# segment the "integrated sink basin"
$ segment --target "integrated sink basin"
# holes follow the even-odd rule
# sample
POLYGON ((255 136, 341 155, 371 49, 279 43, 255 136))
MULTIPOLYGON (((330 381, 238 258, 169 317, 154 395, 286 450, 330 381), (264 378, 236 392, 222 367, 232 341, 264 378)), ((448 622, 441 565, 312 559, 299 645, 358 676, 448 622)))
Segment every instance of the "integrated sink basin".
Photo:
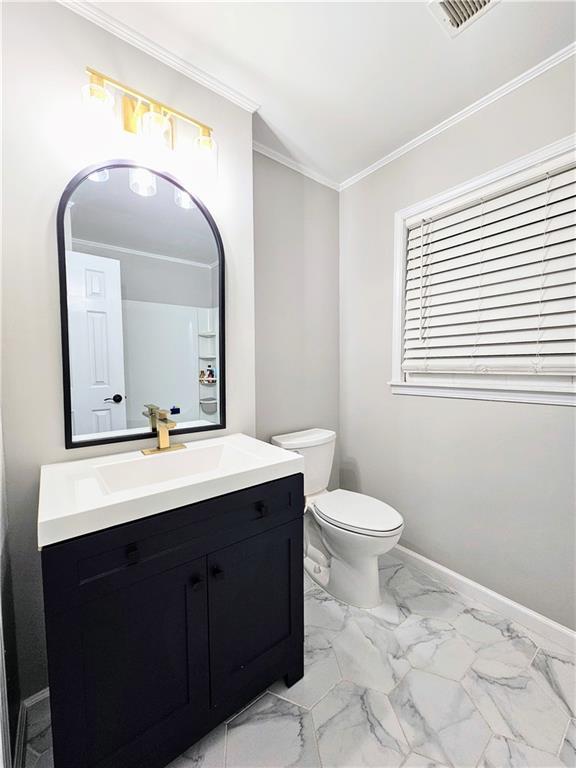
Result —
POLYGON ((186 449, 146 456, 138 451, 116 455, 43 466, 41 472, 38 525, 38 542, 40 547, 142 518, 301 472, 304 468, 303 458, 297 454, 241 434, 184 444, 186 449))
POLYGON ((242 471, 259 467, 262 462, 260 457, 237 449, 232 445, 204 445, 200 444, 187 445, 187 450, 150 456, 141 456, 128 460, 96 466, 96 474, 100 478, 107 493, 113 493, 185 478, 193 481, 193 476, 206 473, 242 471))

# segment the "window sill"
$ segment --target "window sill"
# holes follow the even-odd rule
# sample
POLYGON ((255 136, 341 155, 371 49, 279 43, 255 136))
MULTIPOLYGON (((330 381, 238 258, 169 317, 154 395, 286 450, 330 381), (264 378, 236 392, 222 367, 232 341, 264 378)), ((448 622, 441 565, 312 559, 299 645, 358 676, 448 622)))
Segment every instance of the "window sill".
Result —
POLYGON ((483 400, 570 406, 576 406, 576 391, 567 390, 550 390, 536 388, 532 389, 525 388, 519 389, 508 387, 466 386, 445 386, 436 384, 412 383, 401 381, 391 381, 390 386, 392 394, 483 400))

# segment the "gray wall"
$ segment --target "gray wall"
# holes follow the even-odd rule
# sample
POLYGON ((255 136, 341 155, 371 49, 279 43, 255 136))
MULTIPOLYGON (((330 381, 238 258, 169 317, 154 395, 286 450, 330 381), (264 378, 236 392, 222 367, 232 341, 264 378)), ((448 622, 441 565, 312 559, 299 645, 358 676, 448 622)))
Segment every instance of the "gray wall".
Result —
POLYGON ((574 627, 575 583, 574 410, 565 407, 391 395, 388 384, 391 378, 393 230, 394 212, 575 132, 575 89, 573 60, 568 60, 342 192, 341 207, 341 481, 344 488, 357 489, 390 502, 405 516, 406 526, 402 544, 567 626, 574 627))
MULTIPOLYGON (((338 218, 338 193, 255 152, 254 157, 255 290, 256 332, 256 418, 257 436, 267 441, 271 435, 312 427, 338 428, 339 351, 338 218)), ((336 462, 333 477, 337 479, 336 462)))
POLYGON ((227 268, 227 372, 232 383, 227 392, 228 432, 254 433, 254 311, 252 164, 252 115, 55 3, 23 3, 3 3, 4 109, 4 142, 11 150, 4 155, 3 278, 3 385, 9 542, 13 571, 21 691, 24 698, 47 684, 40 565, 36 534, 39 468, 43 464, 152 446, 152 440, 86 449, 64 450, 62 380, 56 237, 56 207, 66 184, 81 168, 117 157, 134 157, 132 138, 119 129, 109 133, 93 129, 83 113, 80 92, 86 81, 85 66, 91 66, 213 126, 219 147, 218 180, 194 174, 189 154, 176 151, 164 160, 166 169, 209 206, 223 237, 227 268))

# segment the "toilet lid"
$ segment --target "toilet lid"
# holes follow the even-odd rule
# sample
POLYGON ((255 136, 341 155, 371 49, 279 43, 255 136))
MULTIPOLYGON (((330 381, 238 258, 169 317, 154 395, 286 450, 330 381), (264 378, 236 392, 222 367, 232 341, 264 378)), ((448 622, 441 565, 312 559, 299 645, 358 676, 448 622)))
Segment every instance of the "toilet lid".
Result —
POLYGON ((334 491, 323 494, 314 500, 315 509, 319 516, 328 522, 347 530, 374 535, 379 534, 384 535, 393 533, 403 526, 403 518, 395 509, 384 502, 366 495, 339 489, 334 491))

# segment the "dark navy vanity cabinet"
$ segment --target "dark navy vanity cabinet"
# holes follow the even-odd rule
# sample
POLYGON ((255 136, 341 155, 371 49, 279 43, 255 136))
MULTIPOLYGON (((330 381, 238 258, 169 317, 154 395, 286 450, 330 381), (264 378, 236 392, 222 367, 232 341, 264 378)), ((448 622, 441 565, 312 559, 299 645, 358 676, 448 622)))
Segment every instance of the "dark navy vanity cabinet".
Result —
POLYGON ((298 474, 43 548, 42 556, 55 768, 161 768, 282 676, 290 686, 303 676, 303 615, 302 518, 304 506, 302 474, 298 474))

